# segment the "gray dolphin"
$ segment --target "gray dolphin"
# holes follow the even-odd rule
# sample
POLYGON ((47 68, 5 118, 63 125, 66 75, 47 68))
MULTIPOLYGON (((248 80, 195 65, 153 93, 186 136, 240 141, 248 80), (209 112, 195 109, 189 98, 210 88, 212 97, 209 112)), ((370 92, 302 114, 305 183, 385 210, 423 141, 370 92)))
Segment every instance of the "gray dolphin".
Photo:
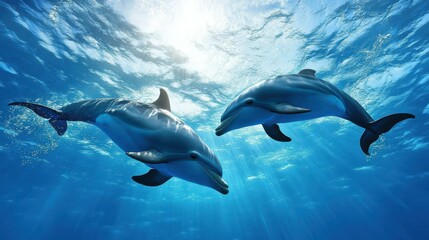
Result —
POLYGON ((360 141, 361 148, 365 154, 369 155, 369 148, 372 143, 378 139, 380 135, 387 132, 396 124, 408 118, 415 118, 414 114, 400 113, 387 116, 375 121, 356 100, 330 83, 316 77, 315 70, 309 69, 305 69, 296 74, 279 76, 263 81, 259 82, 243 91, 240 95, 236 97, 223 113, 221 117, 221 123, 216 129, 216 135, 220 136, 232 130, 254 125, 261 124, 268 136, 275 140, 285 142, 292 141, 289 137, 282 133, 277 123, 284 123, 312 119, 327 116, 336 116, 348 120, 365 129, 360 141))
POLYGON ((164 183, 174 176, 192 182, 212 188, 223 194, 228 194, 228 185, 222 178, 222 168, 216 156, 191 128, 170 112, 170 103, 166 90, 160 89, 159 98, 151 104, 147 104, 134 101, 117 99, 104 99, 88 100, 70 104, 56 110, 38 104, 23 102, 13 102, 8 105, 27 107, 43 118, 48 119, 52 127, 57 131, 58 135, 63 135, 67 129, 67 121, 81 121, 96 125, 122 149, 129 156, 145 164, 151 168, 146 174, 131 177, 136 182, 148 186, 158 186, 164 183))

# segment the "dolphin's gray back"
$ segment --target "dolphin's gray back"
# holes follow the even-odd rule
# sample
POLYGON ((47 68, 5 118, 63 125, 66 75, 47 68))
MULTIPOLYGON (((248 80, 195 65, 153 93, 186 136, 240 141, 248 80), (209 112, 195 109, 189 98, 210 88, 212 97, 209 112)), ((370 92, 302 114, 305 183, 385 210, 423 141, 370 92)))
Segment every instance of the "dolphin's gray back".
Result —
POLYGON ((78 121, 91 122, 91 123, 95 122, 96 118, 101 115, 115 109, 121 108, 130 103, 131 101, 127 100, 117 99, 96 99, 92 100, 87 100, 81 101, 64 106, 60 110, 64 115, 64 120, 71 121, 78 121))
POLYGON ((343 103, 345 111, 345 115, 340 117, 342 117, 349 120, 362 127, 367 127, 368 123, 373 121, 372 117, 368 114, 364 108, 354 99, 346 93, 330 83, 316 77, 305 76, 298 74, 291 75, 281 76, 271 79, 267 80, 268 84, 271 81, 275 82, 280 81, 284 81, 284 87, 290 87, 303 89, 306 91, 312 91, 324 94, 332 95, 339 99, 343 103))
POLYGON ((328 88, 330 89, 331 93, 341 100, 344 105, 345 109, 345 114, 344 118, 349 120, 358 125, 362 127, 367 128, 369 123, 375 120, 373 120, 373 119, 361 105, 353 98, 349 95, 343 91, 339 89, 330 83, 326 81, 320 79, 316 79, 328 88))
POLYGON ((311 91, 326 94, 333 95, 342 100, 344 92, 340 90, 330 83, 315 77, 304 76, 297 74, 292 75, 280 76, 272 80, 276 81, 284 81, 284 86, 292 88, 299 88, 307 91, 311 91))

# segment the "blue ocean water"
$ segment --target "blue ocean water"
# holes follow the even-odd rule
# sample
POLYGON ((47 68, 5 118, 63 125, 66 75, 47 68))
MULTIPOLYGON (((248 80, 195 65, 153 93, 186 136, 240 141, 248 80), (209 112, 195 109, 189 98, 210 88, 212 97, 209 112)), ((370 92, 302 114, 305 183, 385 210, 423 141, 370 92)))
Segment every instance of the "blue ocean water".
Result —
POLYGON ((429 0, 383 1, 177 1, 101 0, 13 1, 0 1, 0 239, 429 239, 429 7, 429 0), (170 93, 172 111, 196 131, 220 159, 230 190, 229 195, 222 195, 212 189, 174 178, 160 187, 144 187, 132 181, 130 176, 144 174, 149 168, 130 158, 96 127, 83 123, 70 123, 66 134, 60 138, 46 121, 27 110, 6 106, 11 101, 31 101, 56 108, 80 100, 98 98, 122 98, 151 102, 157 98, 160 86, 170 93), (274 142, 257 126, 237 130, 218 137, 214 133, 224 109, 235 96, 252 84, 272 76, 295 73, 304 68, 314 68, 319 77, 332 83, 358 100, 375 119, 397 112, 412 112, 417 118, 400 123, 372 146, 370 158, 361 152, 358 141, 364 129, 342 119, 331 117, 279 125, 294 140, 289 143, 274 142))

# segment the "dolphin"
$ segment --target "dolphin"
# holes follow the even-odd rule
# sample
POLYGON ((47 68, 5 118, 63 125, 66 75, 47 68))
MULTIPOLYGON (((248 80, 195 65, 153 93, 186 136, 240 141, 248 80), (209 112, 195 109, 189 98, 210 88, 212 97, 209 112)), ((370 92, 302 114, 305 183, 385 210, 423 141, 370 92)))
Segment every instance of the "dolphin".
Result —
POLYGON ((41 117, 48 119, 50 124, 60 136, 67 132, 67 121, 79 121, 89 123, 98 127, 130 157, 142 162, 151 168, 146 174, 131 177, 135 182, 148 186, 159 186, 174 176, 191 182, 212 188, 223 194, 229 193, 228 185, 222 178, 222 167, 217 157, 193 130, 177 117, 170 112, 170 103, 168 95, 164 89, 160 89, 159 99, 150 104, 120 99, 99 99, 76 102, 56 110, 38 104, 25 102, 13 102, 8 105, 27 107, 41 117))
POLYGON ((375 121, 356 100, 330 83, 315 76, 316 71, 311 69, 303 69, 298 74, 284 75, 275 77, 256 83, 245 90, 233 100, 221 116, 221 123, 216 129, 216 135, 220 136, 232 130, 259 124, 262 125, 267 135, 276 141, 287 142, 291 141, 291 138, 282 133, 277 123, 285 123, 312 119, 327 116, 336 116, 348 120, 357 125, 365 129, 360 141, 360 145, 363 152, 369 156, 369 146, 378 139, 380 135, 387 132, 396 124, 406 119, 415 118, 414 115, 407 113, 399 113, 390 115, 375 121))

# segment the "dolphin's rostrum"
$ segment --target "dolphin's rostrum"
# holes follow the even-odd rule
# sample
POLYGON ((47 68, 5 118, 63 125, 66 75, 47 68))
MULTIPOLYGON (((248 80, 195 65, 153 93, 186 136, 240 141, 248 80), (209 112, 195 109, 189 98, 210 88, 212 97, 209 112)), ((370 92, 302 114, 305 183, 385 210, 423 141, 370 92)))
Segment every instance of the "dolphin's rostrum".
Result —
POLYGON ((277 123, 284 123, 312 119, 327 116, 336 116, 348 120, 365 129, 360 141, 361 148, 364 153, 369 155, 369 148, 372 143, 378 139, 380 135, 387 132, 396 124, 406 119, 415 117, 414 115, 406 113, 400 113, 387 116, 375 121, 356 100, 330 83, 320 79, 315 76, 315 70, 309 69, 305 69, 296 74, 279 76, 257 83, 243 91, 240 95, 236 97, 223 113, 221 117, 221 123, 216 129, 216 135, 220 136, 232 130, 254 125, 261 124, 267 134, 273 139, 279 141, 288 142, 292 139, 282 133, 277 123))
POLYGON ((134 101, 117 99, 104 99, 88 100, 70 104, 56 110, 38 104, 23 102, 13 102, 8 105, 27 107, 43 118, 49 119, 49 122, 59 135, 63 135, 67 129, 67 121, 82 121, 96 125, 114 141, 129 156, 145 164, 151 168, 148 173, 131 178, 136 182, 148 186, 157 186, 163 184, 172 177, 176 177, 215 189, 224 195, 228 193, 228 185, 222 178, 222 168, 216 156, 191 128, 170 112, 170 102, 165 89, 160 89, 159 99, 151 104, 147 104, 134 101))

